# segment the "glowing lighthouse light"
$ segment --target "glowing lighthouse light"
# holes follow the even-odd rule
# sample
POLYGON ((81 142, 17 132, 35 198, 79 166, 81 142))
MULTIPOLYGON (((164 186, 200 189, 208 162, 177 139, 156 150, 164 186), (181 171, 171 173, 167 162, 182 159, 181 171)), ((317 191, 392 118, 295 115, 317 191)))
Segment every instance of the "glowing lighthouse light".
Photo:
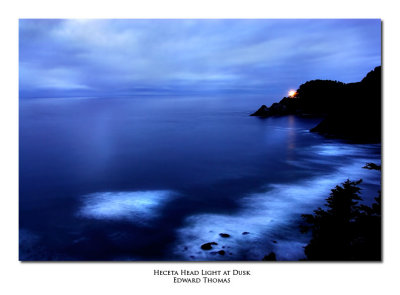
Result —
POLYGON ((290 90, 288 93, 289 97, 293 97, 297 95, 297 92, 294 90, 290 90))

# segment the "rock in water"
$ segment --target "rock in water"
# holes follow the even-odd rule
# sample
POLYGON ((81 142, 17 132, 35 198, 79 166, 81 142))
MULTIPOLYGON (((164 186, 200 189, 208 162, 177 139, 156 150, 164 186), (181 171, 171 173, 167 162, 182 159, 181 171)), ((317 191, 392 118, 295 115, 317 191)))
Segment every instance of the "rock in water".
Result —
POLYGON ((219 245, 215 242, 209 242, 211 243, 206 243, 202 245, 201 244, 201 249, 206 250, 210 250, 212 249, 212 245, 219 245))
POLYGON ((270 252, 268 255, 264 256, 265 257, 261 260, 264 261, 276 261, 276 254, 274 252, 270 252))
POLYGON ((224 238, 226 238, 230 237, 230 235, 225 233, 220 233, 219 235, 224 238))

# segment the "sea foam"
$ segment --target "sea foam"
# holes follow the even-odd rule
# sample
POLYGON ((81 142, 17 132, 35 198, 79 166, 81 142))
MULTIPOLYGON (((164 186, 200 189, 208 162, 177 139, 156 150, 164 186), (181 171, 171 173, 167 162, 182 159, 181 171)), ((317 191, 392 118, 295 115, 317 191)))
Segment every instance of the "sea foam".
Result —
POLYGON ((78 213, 78 215, 82 217, 103 220, 121 220, 130 221, 134 223, 145 225, 146 224, 159 215, 159 211, 174 195, 172 191, 164 190, 156 190, 152 191, 127 191, 105 192, 97 192, 83 196, 83 204, 78 213))

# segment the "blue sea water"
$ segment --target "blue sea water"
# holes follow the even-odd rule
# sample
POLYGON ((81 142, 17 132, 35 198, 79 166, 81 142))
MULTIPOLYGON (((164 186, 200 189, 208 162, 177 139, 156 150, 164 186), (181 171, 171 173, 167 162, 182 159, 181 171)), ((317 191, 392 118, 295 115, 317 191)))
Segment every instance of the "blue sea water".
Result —
POLYGON ((190 261, 237 260, 260 260, 271 251, 275 252, 278 260, 298 260, 304 258, 304 248, 310 237, 299 232, 301 216, 323 205, 333 187, 347 179, 355 180, 362 179, 362 198, 370 205, 380 188, 380 172, 362 169, 366 162, 380 163, 381 145, 367 144, 351 144, 340 140, 328 139, 308 131, 321 119, 290 116, 263 119, 249 116, 263 102, 261 98, 183 97, 142 97, 138 98, 72 98, 20 99, 20 195, 19 200, 20 260, 186 260, 190 261), (209 242, 216 242, 211 251, 202 250, 199 246, 209 242), (223 238, 219 233, 227 233, 231 237, 223 238), (225 250, 224 255, 217 254, 218 250, 225 250))

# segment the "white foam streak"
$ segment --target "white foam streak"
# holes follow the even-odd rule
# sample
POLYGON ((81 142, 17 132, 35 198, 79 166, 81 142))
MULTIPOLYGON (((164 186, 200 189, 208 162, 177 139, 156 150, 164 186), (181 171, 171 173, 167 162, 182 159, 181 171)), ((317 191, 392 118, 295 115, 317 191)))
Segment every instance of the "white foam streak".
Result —
POLYGON ((170 200, 173 195, 172 191, 162 190, 157 191, 139 191, 117 192, 99 192, 86 195, 83 198, 83 205, 79 211, 78 215, 82 217, 103 220, 125 220, 144 225, 158 216, 158 212, 166 202, 170 200))

